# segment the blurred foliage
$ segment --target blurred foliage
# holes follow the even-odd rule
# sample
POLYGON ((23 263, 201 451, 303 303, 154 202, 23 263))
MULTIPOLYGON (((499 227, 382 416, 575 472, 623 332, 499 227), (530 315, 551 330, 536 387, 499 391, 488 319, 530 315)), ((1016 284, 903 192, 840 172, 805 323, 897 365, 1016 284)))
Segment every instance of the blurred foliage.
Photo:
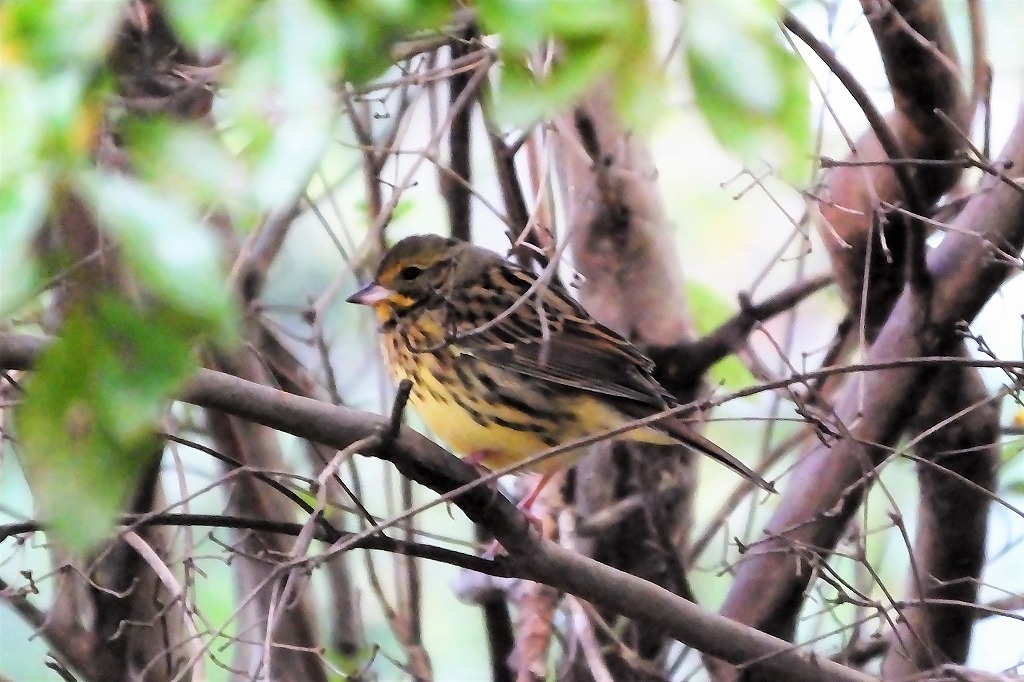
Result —
MULTIPOLYGON (((152 30, 149 5, 108 0, 11 0, 0 5, 0 305, 0 316, 32 319, 41 312, 43 284, 73 264, 66 258, 36 259, 32 240, 45 219, 61 205, 54 198, 74 195, 119 247, 117 261, 133 281, 129 291, 90 292, 67 315, 60 338, 42 359, 18 418, 25 469, 32 471, 34 492, 65 542, 82 549, 103 536, 153 446, 150 437, 170 396, 196 367, 195 346, 206 342, 232 343, 239 320, 213 221, 242 231, 295 204, 324 158, 340 116, 337 89, 342 82, 363 83, 390 66, 395 42, 424 31, 440 31, 453 20, 454 3, 443 0, 324 2, 316 0, 169 0, 162 4, 172 35, 197 55, 187 68, 151 74, 139 53, 122 51, 116 67, 109 57, 131 31, 152 30), (163 114, 129 105, 133 94, 118 91, 126 80, 147 94, 145 79, 160 76, 183 87, 217 88, 213 106, 216 129, 198 112, 176 117, 170 102, 163 114), (97 140, 113 132, 117 135, 132 175, 95 166, 97 140), (83 517, 94 530, 82 535, 83 517)), ((653 33, 646 3, 614 0, 480 0, 475 6, 483 34, 493 37, 502 58, 497 96, 503 118, 525 125, 566 106, 596 83, 610 89, 620 110, 634 123, 659 110, 661 70, 653 53, 653 33), (547 63, 536 62, 545 45, 553 46, 547 63)), ((722 141, 732 148, 749 149, 755 140, 778 134, 801 143, 807 116, 793 59, 779 42, 767 0, 752 13, 729 9, 735 3, 692 3, 687 54, 698 103, 722 141)), ((744 381, 731 368, 723 378, 744 381)))
POLYGON ((477 7, 484 32, 499 35, 499 48, 502 58, 501 76, 497 99, 497 110, 501 119, 517 125, 526 125, 566 107, 596 82, 613 93, 615 104, 631 123, 648 123, 661 107, 659 103, 661 74, 652 51, 652 34, 646 2, 622 2, 618 0, 479 0, 477 7), (535 51, 553 36, 557 45, 549 64, 538 65, 535 51))
MULTIPOLYGON (((686 285, 686 295, 694 318, 698 333, 702 336, 709 334, 735 314, 734 306, 717 293, 713 288, 690 278, 686 285)), ((730 390, 736 390, 756 383, 755 378, 739 359, 731 355, 714 364, 709 370, 710 380, 730 390)))
POLYGON ((716 139, 726 148, 743 156, 755 154, 780 157, 782 174, 792 182, 806 182, 810 165, 811 136, 809 76, 800 58, 784 44, 779 26, 779 5, 773 0, 746 0, 742 2, 708 2, 691 0, 688 5, 685 57, 696 102, 716 139))
MULTIPOLYGON (((1000 451, 1002 466, 1002 472, 999 483, 1002 491, 1019 495, 1024 495, 1024 450, 1024 437, 1006 440, 1000 451)), ((1013 420, 1014 426, 1019 428, 1024 420, 1024 410, 1018 410, 1014 415, 1013 420)))
POLYGON ((100 120, 101 104, 107 90, 99 68, 120 16, 120 2, 98 2, 84 3, 71 1, 65 3, 20 1, 0 4, 0 140, 0 262, 0 314, 5 314, 28 296, 40 278, 28 256, 30 243, 47 210, 51 187, 61 176, 86 166, 100 120))
POLYGON ((103 296, 91 310, 78 310, 65 320, 60 337, 46 349, 26 383, 27 394, 16 414, 16 424, 21 441, 22 466, 37 503, 47 521, 69 549, 86 550, 109 534, 113 518, 122 507, 135 481, 159 452, 153 428, 163 414, 165 396, 178 388, 193 365, 190 346, 179 328, 179 316, 168 310, 141 312, 119 299, 103 296))

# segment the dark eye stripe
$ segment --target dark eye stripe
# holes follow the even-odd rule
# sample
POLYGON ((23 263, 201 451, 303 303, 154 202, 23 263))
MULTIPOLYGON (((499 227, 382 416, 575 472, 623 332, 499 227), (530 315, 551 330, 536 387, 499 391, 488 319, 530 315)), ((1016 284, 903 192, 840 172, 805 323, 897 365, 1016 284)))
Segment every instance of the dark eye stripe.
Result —
POLYGON ((424 308, 436 308, 443 305, 443 300, 436 294, 413 300, 412 304, 406 307, 395 309, 395 316, 401 318, 408 318, 424 308))

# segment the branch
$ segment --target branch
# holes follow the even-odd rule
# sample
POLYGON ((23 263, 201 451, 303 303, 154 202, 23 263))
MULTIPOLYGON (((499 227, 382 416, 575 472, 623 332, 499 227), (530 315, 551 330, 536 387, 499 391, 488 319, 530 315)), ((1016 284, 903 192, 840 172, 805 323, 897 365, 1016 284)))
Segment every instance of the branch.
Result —
MULTIPOLYGON (((892 159, 905 158, 903 146, 884 118, 874 105, 868 93, 845 66, 837 60, 831 49, 819 40, 795 17, 787 11, 783 20, 785 27, 807 45, 824 62, 852 96, 868 120, 874 138, 887 156, 892 159)), ((924 265, 925 245, 924 227, 919 220, 909 220, 908 225, 907 253, 908 281, 921 292, 928 286, 926 269, 924 265)), ((906 167, 898 165, 891 168, 911 212, 917 215, 924 215, 927 208, 923 195, 914 177, 906 167)))
POLYGON ((837 282, 849 307, 865 316, 864 336, 871 342, 887 316, 904 280, 898 267, 905 264, 910 280, 920 283, 928 277, 923 268, 925 228, 921 220, 930 205, 959 178, 963 169, 957 164, 907 165, 898 161, 913 158, 941 161, 955 159, 966 146, 943 125, 940 114, 945 114, 960 127, 967 127, 969 108, 955 69, 956 54, 940 3, 929 0, 899 0, 899 13, 886 1, 884 11, 868 11, 879 3, 863 1, 893 89, 897 109, 884 118, 873 106, 867 94, 829 48, 814 37, 794 16, 786 15, 785 26, 811 47, 856 99, 871 127, 855 143, 850 139, 849 162, 897 161, 893 166, 835 168, 825 177, 825 188, 818 205, 824 227, 819 227, 835 269, 837 282), (897 216, 901 230, 885 230, 884 205, 903 201, 909 213, 897 216), (889 253, 890 241, 896 253, 889 253))
MULTIPOLYGON (((447 207, 452 237, 467 241, 471 239, 472 209, 471 196, 468 186, 472 178, 471 153, 472 114, 475 109, 471 106, 461 106, 452 120, 448 135, 449 166, 452 174, 440 173, 439 186, 447 207)), ((468 55, 478 35, 476 24, 470 21, 454 35, 449 47, 451 62, 468 55)), ((454 71, 448 80, 449 105, 454 106, 470 83, 469 73, 462 71, 454 71)))
POLYGON ((18 591, 0 579, 0 598, 8 603, 37 633, 41 635, 59 656, 90 679, 102 679, 107 675, 122 668, 122 661, 93 633, 76 625, 60 625, 48 614, 40 610, 18 591))
POLYGON ((744 346, 750 333, 758 324, 792 308, 809 296, 821 290, 833 282, 832 275, 819 275, 789 286, 760 303, 754 305, 745 293, 739 296, 739 310, 735 315, 698 341, 648 349, 647 353, 656 364, 659 382, 674 395, 692 388, 711 366, 744 346))
MULTIPOLYGON (((756 660, 749 666, 783 680, 869 682, 872 678, 833 662, 813 657, 788 643, 710 612, 653 584, 567 550, 550 541, 543 540, 511 502, 484 486, 471 486, 478 476, 474 468, 405 426, 386 452, 363 453, 390 461, 404 475, 442 494, 470 485, 453 500, 471 520, 486 527, 509 553, 504 560, 509 574, 547 584, 605 608, 643 622, 692 647, 740 666, 756 660)), ((201 369, 181 394, 181 399, 197 406, 215 409, 342 450, 357 439, 371 437, 386 425, 386 418, 297 396, 211 370, 201 369)), ((0 333, 0 368, 29 369, 47 343, 42 338, 16 333, 0 333)))
POLYGON ((999 409, 977 368, 947 367, 939 370, 932 389, 921 401, 910 429, 916 457, 938 465, 922 464, 917 468, 920 492, 908 599, 921 604, 901 609, 893 640, 881 667, 887 680, 908 677, 946 663, 963 663, 967 657, 977 613, 975 605, 986 554, 987 524, 999 463, 999 409))
MULTIPOLYGON (((651 151, 643 136, 633 134, 616 110, 606 88, 598 84, 567 112, 555 118, 551 135, 560 179, 566 224, 564 242, 570 245, 575 266, 584 279, 579 283, 580 301, 595 318, 644 349, 689 344, 695 335, 683 286, 682 264, 674 247, 651 151)), ((678 496, 643 505, 645 513, 626 516, 622 522, 593 536, 578 539, 580 550, 618 568, 653 581, 684 597, 692 595, 684 567, 693 519, 696 453, 688 448, 676 448, 668 453, 654 445, 602 443, 576 466, 572 496, 577 513, 586 519, 616 505, 621 498, 667 485, 681 490, 678 496)), ((634 646, 636 658, 652 664, 668 644, 662 630, 635 623, 619 633, 634 646)), ((633 664, 615 647, 605 647, 605 664, 614 678, 628 677, 633 664)), ((703 378, 699 375, 675 397, 686 404, 699 395, 703 378)), ((595 669, 590 665, 578 678, 589 679, 595 669)), ((606 634, 597 632, 601 644, 608 644, 606 634)))
MULTIPOLYGON (((500 577, 510 577, 508 570, 501 558, 492 561, 446 548, 394 539, 381 534, 362 538, 355 533, 336 530, 327 526, 319 526, 312 534, 313 538, 327 544, 345 543, 347 548, 376 550, 428 559, 500 577)), ((217 514, 171 513, 155 513, 151 514, 124 514, 117 524, 128 529, 165 526, 176 527, 203 527, 248 530, 297 537, 305 531, 305 524, 265 519, 217 514)), ((44 531, 46 525, 40 521, 32 520, 0 525, 0 543, 16 535, 44 531)))
MULTIPOLYGON (((851 425, 841 441, 816 447, 797 465, 786 493, 766 528, 768 539, 753 548, 739 564, 735 581, 721 613, 787 637, 792 636, 793 610, 812 575, 812 564, 831 553, 865 489, 872 469, 884 460, 935 374, 907 367, 875 372, 848 386, 836 409, 837 426, 851 425), (808 552, 809 559, 795 561, 793 548, 808 552)), ((923 315, 914 296, 908 291, 899 299, 866 358, 868 363, 891 362, 930 355, 955 343, 957 326, 971 321, 1012 271, 1004 260, 993 257, 997 250, 1018 253, 1024 243, 1024 195, 997 178, 988 175, 939 247, 930 254, 929 265, 935 285, 930 315, 923 315)), ((1017 168, 1024 163, 1024 108, 1002 158, 1017 168)))

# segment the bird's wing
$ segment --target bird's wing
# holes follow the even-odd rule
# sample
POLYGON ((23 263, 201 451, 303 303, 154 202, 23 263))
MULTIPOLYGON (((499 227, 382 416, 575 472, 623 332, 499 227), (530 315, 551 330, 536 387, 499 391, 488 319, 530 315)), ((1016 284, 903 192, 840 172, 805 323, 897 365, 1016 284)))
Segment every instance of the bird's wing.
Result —
MULTIPOLYGON (((675 401, 652 376, 653 363, 624 338, 596 321, 558 285, 543 287, 510 314, 493 324, 495 310, 503 310, 527 291, 535 280, 534 276, 503 263, 492 268, 475 284, 462 291, 457 305, 449 305, 459 337, 456 343, 460 351, 492 365, 537 379, 613 398, 624 415, 637 418, 674 405, 675 401), (507 300, 509 291, 517 292, 514 298, 507 300)), ((656 428, 715 459, 767 491, 774 492, 773 486, 725 450, 693 431, 676 416, 658 423, 656 428)))
POLYGON ((516 291, 516 298, 528 290, 535 278, 528 273, 501 263, 483 279, 485 291, 465 291, 466 300, 452 310, 463 310, 463 317, 456 325, 461 337, 456 343, 460 350, 490 364, 528 376, 581 390, 637 402, 659 409, 670 403, 671 398, 650 374, 654 364, 624 338, 596 321, 558 285, 543 286, 511 314, 479 333, 465 332, 485 325, 495 318, 494 311, 509 307, 513 298, 496 307, 496 298, 488 294, 497 291, 516 291), (490 308, 489 315, 482 314, 485 308, 490 308))

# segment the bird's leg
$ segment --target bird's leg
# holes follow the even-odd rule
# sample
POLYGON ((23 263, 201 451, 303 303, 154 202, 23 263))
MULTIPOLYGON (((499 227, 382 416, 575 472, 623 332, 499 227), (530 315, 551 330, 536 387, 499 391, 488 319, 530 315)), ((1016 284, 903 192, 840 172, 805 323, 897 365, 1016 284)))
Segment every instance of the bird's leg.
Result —
POLYGON ((540 479, 523 499, 519 502, 517 506, 530 522, 539 529, 541 528, 540 520, 531 513, 531 507, 535 502, 543 488, 549 483, 555 472, 554 470, 550 470, 543 473, 540 479))
MULTIPOLYGON (((519 510, 526 518, 529 523, 539 532, 544 535, 543 521, 531 512, 531 508, 537 499, 540 492, 550 480, 555 472, 546 472, 524 498, 516 505, 519 510)), ((487 559, 492 560, 500 554, 506 553, 499 541, 493 540, 483 550, 481 557, 487 559)))
MULTIPOLYGON (((483 461, 494 456, 495 452, 491 450, 478 450, 467 454, 462 459, 474 467, 481 476, 489 476, 492 472, 489 468, 482 464, 483 461)), ((497 479, 493 478, 487 484, 493 493, 498 494, 498 488, 497 479)))
MULTIPOLYGON (((541 477, 529 492, 516 506, 525 517, 530 524, 543 534, 543 524, 540 518, 532 513, 531 508, 536 501, 542 489, 549 483, 555 472, 554 470, 542 473, 541 477)), ((504 549, 498 541, 494 540, 487 545, 481 555, 483 558, 492 559, 498 555, 504 553, 504 549)), ((475 466, 486 471, 490 472, 478 462, 494 453, 486 451, 468 454, 464 459, 475 466)))
MULTIPOLYGON (((463 460, 474 467, 481 476, 486 476, 492 473, 490 469, 481 463, 494 455, 494 451, 484 449, 471 452, 462 457, 463 460)), ((482 551, 481 557, 487 559, 492 559, 504 551, 500 544, 495 540, 491 540, 482 551)), ((492 479, 487 485, 494 494, 498 494, 498 488, 497 479, 492 479)))
MULTIPOLYGON (((493 472, 486 466, 482 462, 487 459, 493 457, 495 453, 490 450, 479 450, 470 453, 463 457, 463 460, 473 466, 481 476, 485 476, 489 475, 493 472)), ((488 487, 497 492, 497 479, 495 478, 488 481, 488 487)))
POLYGON ((478 469, 483 469, 489 472, 482 464, 484 460, 496 454, 490 450, 483 449, 471 452, 464 456, 463 459, 478 469))

